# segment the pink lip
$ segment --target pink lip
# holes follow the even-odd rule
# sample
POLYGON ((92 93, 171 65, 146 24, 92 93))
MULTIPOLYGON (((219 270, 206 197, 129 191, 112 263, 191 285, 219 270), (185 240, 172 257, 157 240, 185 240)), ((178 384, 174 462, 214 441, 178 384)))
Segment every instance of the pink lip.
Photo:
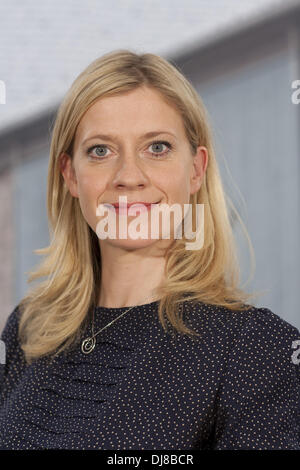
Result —
POLYGON ((110 204, 114 206, 116 213, 125 214, 127 214, 128 210, 131 206, 135 204, 139 205, 139 211, 141 211, 142 212, 151 210, 151 206, 154 205, 158 204, 161 201, 159 201, 155 203, 137 202, 134 202, 126 204, 121 204, 121 206, 119 206, 119 203, 114 204, 110 204))
MULTIPOLYGON (((134 203, 129 203, 128 202, 127 207, 131 207, 132 205, 137 204, 148 205, 155 204, 157 203, 153 203, 139 202, 132 202, 134 203)), ((114 207, 119 207, 119 203, 117 203, 112 205, 116 206, 114 207)), ((124 206, 125 208, 125 205, 124 206)))

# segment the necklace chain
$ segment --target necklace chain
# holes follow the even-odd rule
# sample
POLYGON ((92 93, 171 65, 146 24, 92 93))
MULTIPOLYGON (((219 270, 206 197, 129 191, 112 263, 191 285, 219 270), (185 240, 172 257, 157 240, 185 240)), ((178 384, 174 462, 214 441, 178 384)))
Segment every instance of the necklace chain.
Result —
POLYGON ((96 336, 111 325, 116 321, 123 316, 128 312, 134 308, 138 307, 138 304, 137 306, 133 306, 131 307, 116 318, 109 323, 94 334, 94 310, 93 312, 92 331, 92 335, 83 340, 81 344, 81 350, 84 354, 88 354, 92 352, 95 347, 96 343, 96 336))

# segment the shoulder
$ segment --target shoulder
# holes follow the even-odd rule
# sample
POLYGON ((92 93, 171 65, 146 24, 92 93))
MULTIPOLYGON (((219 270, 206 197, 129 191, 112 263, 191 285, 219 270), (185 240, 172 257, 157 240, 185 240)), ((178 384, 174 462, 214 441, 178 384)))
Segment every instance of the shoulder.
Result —
POLYGON ((7 320, 1 335, 1 340, 4 344, 5 348, 5 363, 6 369, 10 368, 11 363, 12 364, 24 363, 24 355, 20 345, 18 332, 19 328, 19 323, 21 315, 21 311, 18 304, 10 314, 7 320))
POLYGON ((188 326, 190 326, 196 331, 200 333, 204 331, 218 337, 226 338, 229 344, 231 349, 235 347, 244 347, 249 351, 253 350, 258 352, 260 348, 262 351, 273 350, 273 354, 279 354, 284 352, 289 355, 296 346, 298 341, 300 347, 300 333, 298 328, 288 322, 268 308, 262 307, 249 306, 248 310, 242 311, 232 310, 222 306, 218 306, 207 304, 200 302, 193 303, 185 302, 185 316, 188 326))
POLYGON ((267 330, 275 328, 286 331, 293 331, 299 334, 299 330, 293 325, 288 322, 268 308, 266 307, 257 307, 249 305, 247 310, 234 310, 218 305, 214 305, 197 301, 197 302, 184 301, 184 308, 185 318, 196 323, 205 323, 217 328, 222 328, 224 327, 231 328, 235 331, 238 332, 245 328, 253 328, 255 327, 267 330))
POLYGON ((5 346, 5 350, 4 367, 2 367, 0 381, 0 404, 4 400, 5 396, 12 391, 19 379, 23 371, 26 366, 26 362, 24 354, 21 348, 18 335, 19 323, 21 312, 18 304, 9 316, 1 335, 1 340, 5 346))
POLYGON ((1 340, 5 343, 7 344, 13 341, 17 340, 18 332, 19 321, 20 319, 21 313, 19 309, 19 305, 17 305, 7 318, 4 328, 1 335, 1 340))

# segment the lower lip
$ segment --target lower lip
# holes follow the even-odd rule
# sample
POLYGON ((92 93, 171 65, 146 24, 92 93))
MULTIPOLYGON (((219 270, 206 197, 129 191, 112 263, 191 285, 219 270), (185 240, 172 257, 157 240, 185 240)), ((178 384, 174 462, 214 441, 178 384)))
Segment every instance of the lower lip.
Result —
MULTIPOLYGON (((153 205, 154 206, 158 205, 158 203, 153 203, 155 204, 148 204, 150 205, 142 204, 135 204, 131 205, 133 206, 135 210, 135 214, 133 215, 137 215, 142 212, 146 212, 151 210, 153 205)), ((121 207, 117 206, 114 206, 115 212, 118 214, 124 215, 128 215, 129 208, 132 206, 127 207, 125 206, 121 207)), ((110 208, 111 210, 111 205, 110 208)))

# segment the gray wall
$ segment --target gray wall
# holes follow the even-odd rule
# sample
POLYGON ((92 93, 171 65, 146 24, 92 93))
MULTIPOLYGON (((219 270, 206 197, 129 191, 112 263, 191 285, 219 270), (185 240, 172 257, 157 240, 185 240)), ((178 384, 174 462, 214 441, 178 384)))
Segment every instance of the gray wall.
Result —
POLYGON ((30 270, 44 258, 32 252, 35 250, 47 246, 49 242, 46 200, 46 192, 48 165, 48 158, 47 149, 36 154, 31 159, 24 162, 15 167, 13 180, 14 190, 14 220, 16 247, 15 251, 14 268, 14 303, 18 303, 27 291, 31 284, 27 284, 27 279, 26 272, 30 270))
MULTIPOLYGON (((292 78, 290 57, 288 49, 283 49, 279 52, 266 55, 261 58, 205 81, 200 82, 201 71, 199 66, 199 76, 191 77, 210 114, 217 143, 217 156, 229 195, 236 203, 238 195, 236 190, 229 191, 231 183, 224 161, 228 166, 234 182, 238 187, 246 203, 246 211, 238 209, 245 222, 253 244, 257 261, 255 278, 246 290, 268 290, 268 293, 262 296, 254 303, 258 306, 266 306, 294 325, 300 327, 298 294, 300 283, 300 267, 299 242, 300 238, 299 199, 299 107, 291 103, 291 86, 292 78)), ((245 281, 249 272, 249 259, 246 245, 238 232, 239 245, 245 281)))

